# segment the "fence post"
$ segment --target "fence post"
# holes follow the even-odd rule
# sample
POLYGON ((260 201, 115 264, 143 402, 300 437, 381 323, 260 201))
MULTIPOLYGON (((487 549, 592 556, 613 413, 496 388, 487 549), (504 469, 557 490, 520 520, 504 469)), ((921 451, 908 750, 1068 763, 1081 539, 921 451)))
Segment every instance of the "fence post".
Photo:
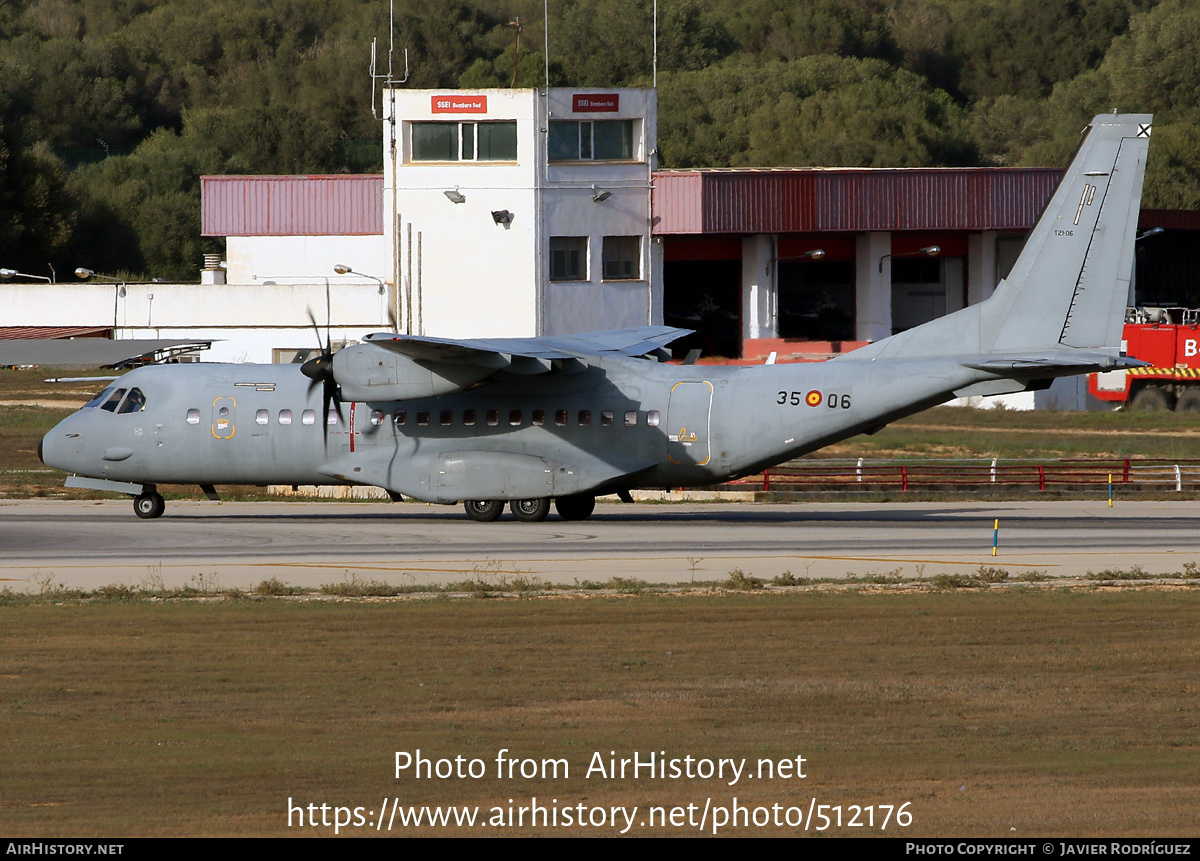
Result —
POLYGON ((907 470, 906 466, 901 465, 901 479, 902 491, 908 491, 908 477, 907 470))
POLYGON ((996 483, 997 467, 997 458, 993 458, 991 463, 990 478, 991 483, 996 483))
POLYGON ((764 469, 763 474, 763 491, 765 492, 770 490, 770 476, 769 469, 764 469))
POLYGON ((857 462, 856 474, 857 476, 857 482, 862 483, 862 474, 863 458, 860 457, 857 462))
POLYGON ((1130 460, 1126 458, 1124 462, 1123 473, 1123 482, 1128 483, 1130 480, 1130 460))
POLYGON ((1182 489, 1182 479, 1180 466, 1177 464, 1174 466, 1176 482, 1176 491, 1181 493, 1182 489))
POLYGON ((1040 464, 1038 465, 1039 485, 1039 491, 1045 491, 1046 487, 1045 476, 1045 470, 1044 465, 1040 464))

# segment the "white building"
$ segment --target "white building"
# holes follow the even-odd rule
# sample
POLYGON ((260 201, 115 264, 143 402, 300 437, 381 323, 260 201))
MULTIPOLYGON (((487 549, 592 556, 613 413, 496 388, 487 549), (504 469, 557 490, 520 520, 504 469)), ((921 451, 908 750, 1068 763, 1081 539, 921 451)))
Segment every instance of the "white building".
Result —
POLYGON ((661 323, 661 247, 651 240, 651 187, 656 158, 656 93, 649 89, 588 90, 560 89, 501 89, 464 92, 391 90, 387 93, 385 122, 384 235, 393 238, 391 282, 398 285, 395 313, 403 331, 444 337, 529 336, 661 323))

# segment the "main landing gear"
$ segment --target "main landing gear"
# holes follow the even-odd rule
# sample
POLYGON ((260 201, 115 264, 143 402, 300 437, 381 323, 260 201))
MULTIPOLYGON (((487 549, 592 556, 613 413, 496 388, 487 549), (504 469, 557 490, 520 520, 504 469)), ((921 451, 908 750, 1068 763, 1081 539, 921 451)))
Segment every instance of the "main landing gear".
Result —
MULTIPOLYGON (((576 494, 555 498, 554 504, 559 516, 568 521, 578 521, 586 519, 593 513, 595 506, 595 496, 588 494, 576 494)), ((549 513, 551 501, 548 497, 509 501, 509 507, 515 519, 525 522, 540 522, 545 520, 549 513)), ((504 504, 501 500, 469 500, 464 503, 466 514, 472 520, 479 522, 492 522, 499 518, 503 510, 504 504)))
POLYGON ((142 519, 154 519, 162 516, 165 510, 165 502, 162 496, 154 490, 148 490, 133 498, 133 505, 136 516, 142 519))

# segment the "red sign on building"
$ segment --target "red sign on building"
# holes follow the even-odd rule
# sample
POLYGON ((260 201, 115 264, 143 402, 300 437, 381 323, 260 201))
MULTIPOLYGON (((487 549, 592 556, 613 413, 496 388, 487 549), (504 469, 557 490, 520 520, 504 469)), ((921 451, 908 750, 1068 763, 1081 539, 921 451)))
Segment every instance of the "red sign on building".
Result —
POLYGON ((487 114, 487 95, 469 95, 453 94, 451 95, 436 95, 431 97, 431 112, 435 114, 449 113, 487 114))
POLYGON ((619 94, 573 94, 573 112, 615 112, 619 110, 619 94))

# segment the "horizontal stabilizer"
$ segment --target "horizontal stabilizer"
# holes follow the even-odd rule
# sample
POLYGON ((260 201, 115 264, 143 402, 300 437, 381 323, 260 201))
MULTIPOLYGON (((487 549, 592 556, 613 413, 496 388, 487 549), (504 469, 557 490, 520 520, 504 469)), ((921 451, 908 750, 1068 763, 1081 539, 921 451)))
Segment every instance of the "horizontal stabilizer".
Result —
POLYGON ((989 356, 977 360, 965 361, 961 363, 966 367, 997 374, 1022 373, 1046 371, 1055 376, 1142 367, 1148 363, 1129 357, 1113 355, 1105 352, 1081 350, 1077 349, 1054 354, 1030 354, 989 356))

